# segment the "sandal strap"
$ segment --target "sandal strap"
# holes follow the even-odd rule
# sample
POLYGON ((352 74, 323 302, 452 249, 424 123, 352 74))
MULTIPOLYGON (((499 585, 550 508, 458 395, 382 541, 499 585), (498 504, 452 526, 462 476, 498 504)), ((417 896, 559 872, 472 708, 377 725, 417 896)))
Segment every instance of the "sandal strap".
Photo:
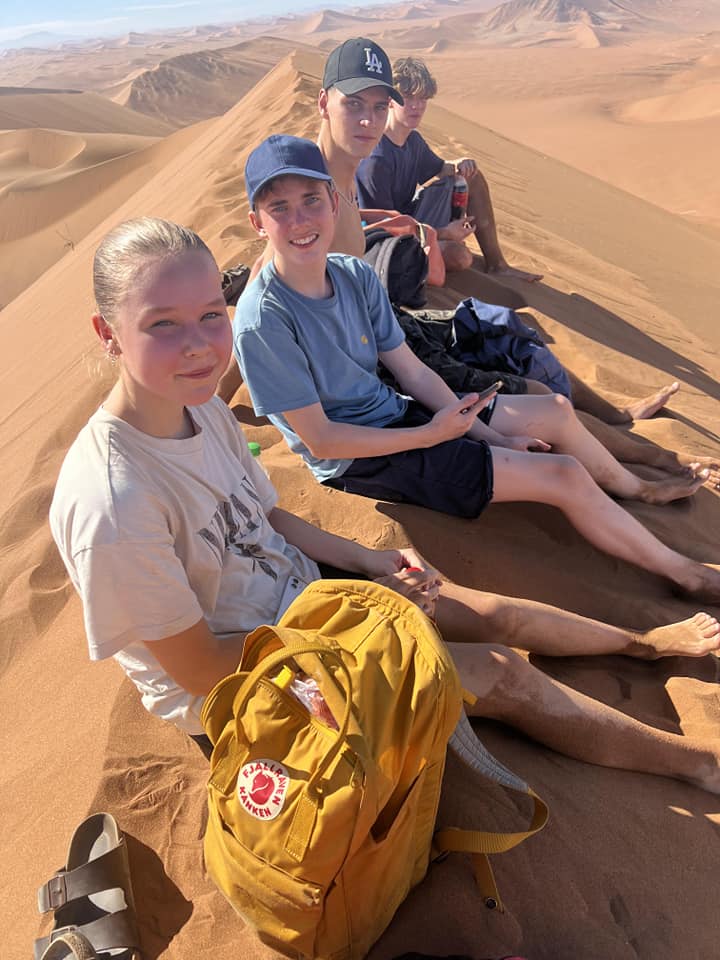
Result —
POLYGON ((42 913, 60 908, 68 902, 84 896, 115 888, 124 890, 126 902, 131 903, 130 894, 127 888, 129 869, 127 849, 123 838, 118 845, 105 853, 71 870, 60 870, 38 889, 38 911, 42 913))
POLYGON ((80 925, 76 925, 55 929, 49 936, 36 940, 34 945, 35 955, 35 960, 43 960, 43 954, 52 941, 70 932, 81 934, 92 946, 96 952, 116 949, 139 950, 140 946, 134 916, 129 909, 124 909, 91 922, 80 925))
POLYGON ((89 940, 73 927, 59 929, 52 934, 47 948, 43 953, 40 960, 98 960, 98 956, 89 940))

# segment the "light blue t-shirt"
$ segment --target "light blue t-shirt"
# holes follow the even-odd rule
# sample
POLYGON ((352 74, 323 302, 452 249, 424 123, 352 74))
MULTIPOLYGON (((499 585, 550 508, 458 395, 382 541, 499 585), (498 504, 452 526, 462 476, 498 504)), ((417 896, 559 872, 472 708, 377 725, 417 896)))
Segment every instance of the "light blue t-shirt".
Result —
POLYGON ((348 459, 322 460, 314 457, 281 414, 319 402, 329 420, 381 428, 405 415, 408 401, 380 381, 377 374, 378 353, 396 349, 405 339, 385 292, 371 267, 357 258, 333 253, 328 257, 327 272, 334 292, 326 299, 310 299, 287 286, 277 275, 273 262, 268 263, 238 301, 233 324, 235 353, 257 414, 267 416, 280 429, 293 452, 299 453, 320 481, 342 475, 353 461, 348 459))

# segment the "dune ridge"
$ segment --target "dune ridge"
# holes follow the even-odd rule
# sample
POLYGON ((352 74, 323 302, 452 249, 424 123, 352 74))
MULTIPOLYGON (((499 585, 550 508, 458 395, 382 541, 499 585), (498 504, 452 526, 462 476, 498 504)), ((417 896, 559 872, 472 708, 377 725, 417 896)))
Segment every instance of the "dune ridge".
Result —
POLYGON ((120 90, 112 97, 119 103, 143 114, 156 117, 173 126, 184 126, 222 114, 236 103, 279 61, 298 46, 297 41, 266 36, 221 49, 182 54, 165 60, 153 69, 144 71, 127 82, 121 81, 120 90))
MULTIPOLYGON (((84 131, 0 134, 0 150, 29 175, 49 178, 61 171, 67 188, 109 169, 108 190, 123 182, 112 165, 137 164, 135 187, 96 207, 87 188, 88 216, 75 244, 0 311, 0 450, 4 467, 0 498, 0 722, 10 729, 0 781, 6 869, 0 878, 0 896, 14 920, 6 933, 8 957, 27 956, 32 938, 47 930, 34 915, 34 889, 63 863, 71 830, 90 810, 111 809, 128 835, 144 956, 158 960, 210 955, 266 960, 274 955, 257 941, 209 882, 202 866, 205 761, 186 737, 144 713, 134 689, 112 662, 88 663, 80 607, 51 541, 45 517, 64 450, 108 390, 109 380, 90 330, 92 257, 100 237, 122 218, 161 215, 199 229, 222 265, 251 261, 260 249, 247 223, 242 171, 247 152, 271 131, 314 137, 323 54, 304 49, 281 60, 227 113, 77 172, 62 169, 110 145, 84 131)), ((482 125, 457 95, 430 105, 425 125, 431 145, 445 156, 476 156, 492 185, 503 244, 514 263, 546 274, 538 287, 498 285, 475 267, 434 293, 433 303, 448 307, 469 294, 527 306, 560 357, 590 382, 623 396, 640 396, 674 378, 683 382, 669 416, 634 425, 633 433, 686 452, 720 453, 720 352, 714 318, 719 292, 720 235, 482 125)), ((716 954, 715 889, 720 798, 671 780, 588 766, 556 754, 486 721, 477 728, 489 748, 526 779, 551 804, 552 822, 541 835, 493 862, 508 912, 481 911, 468 862, 456 856, 433 867, 426 882, 412 893, 368 960, 389 960, 409 950, 480 957, 517 953, 539 960, 578 956, 586 960, 672 959, 716 954)), ((654 577, 591 550, 556 511, 532 504, 492 505, 478 524, 348 496, 315 485, 270 425, 254 420, 243 388, 231 404, 249 439, 257 440, 283 505, 329 529, 380 547, 413 542, 448 575, 471 586, 521 595, 639 628, 689 615, 695 608, 654 577)), ((688 736, 715 737, 720 716, 718 659, 637 662, 621 657, 536 659, 549 674, 646 722, 688 736)), ((691 502, 661 509, 635 504, 629 509, 669 544, 718 563, 718 494, 703 488, 691 502)), ((461 771, 449 769, 446 801, 462 799, 483 829, 518 829, 516 802, 489 789, 471 791, 461 771)), ((451 43, 443 69, 460 74, 468 67, 451 43)), ((466 91, 481 102, 483 83, 465 72, 466 91)), ((516 51, 503 51, 506 84, 518 83, 511 70, 516 51)))

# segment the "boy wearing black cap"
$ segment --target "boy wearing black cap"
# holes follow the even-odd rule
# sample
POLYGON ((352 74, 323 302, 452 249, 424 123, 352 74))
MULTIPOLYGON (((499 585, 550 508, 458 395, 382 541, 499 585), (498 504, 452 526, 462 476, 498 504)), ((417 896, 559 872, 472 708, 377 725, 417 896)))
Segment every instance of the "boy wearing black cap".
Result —
POLYGON ((706 478, 702 475, 654 482, 642 480, 625 470, 577 421, 570 403, 560 396, 479 397, 472 393, 459 400, 441 379, 411 352, 377 277, 365 262, 350 256, 330 253, 339 201, 317 145, 294 137, 271 136, 249 155, 245 171, 253 228, 272 243, 273 257, 239 300, 233 324, 236 355, 257 414, 269 417, 322 483, 378 499, 413 503, 461 517, 477 517, 490 501, 526 500, 557 505, 595 546, 671 578, 678 565, 692 563, 665 547, 600 489, 599 484, 616 496, 660 503, 692 494, 706 478), (399 382, 402 395, 382 383, 375 371, 380 360, 399 382), (548 456, 549 444, 527 434, 539 431, 562 456, 548 456))
POLYGON ((365 239, 358 210, 355 176, 358 165, 362 159, 369 156, 381 137, 387 120, 390 100, 402 105, 402 96, 392 87, 392 72, 389 57, 379 45, 366 38, 353 38, 344 42, 329 54, 323 76, 323 85, 318 97, 318 106, 322 120, 318 145, 335 183, 340 201, 332 249, 362 257, 365 251, 365 239))

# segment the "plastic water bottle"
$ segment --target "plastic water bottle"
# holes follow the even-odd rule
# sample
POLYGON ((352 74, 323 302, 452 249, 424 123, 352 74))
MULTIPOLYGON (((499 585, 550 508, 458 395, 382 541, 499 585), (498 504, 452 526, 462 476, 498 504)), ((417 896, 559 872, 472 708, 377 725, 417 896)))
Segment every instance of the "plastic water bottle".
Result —
POLYGON ((461 219, 466 215, 468 199, 468 187, 466 179, 459 174, 456 174, 454 181, 451 200, 451 220, 461 219))
POLYGON ((252 441, 247 443, 248 450, 266 475, 269 476, 267 471, 261 460, 260 455, 262 452, 261 444, 252 441))

